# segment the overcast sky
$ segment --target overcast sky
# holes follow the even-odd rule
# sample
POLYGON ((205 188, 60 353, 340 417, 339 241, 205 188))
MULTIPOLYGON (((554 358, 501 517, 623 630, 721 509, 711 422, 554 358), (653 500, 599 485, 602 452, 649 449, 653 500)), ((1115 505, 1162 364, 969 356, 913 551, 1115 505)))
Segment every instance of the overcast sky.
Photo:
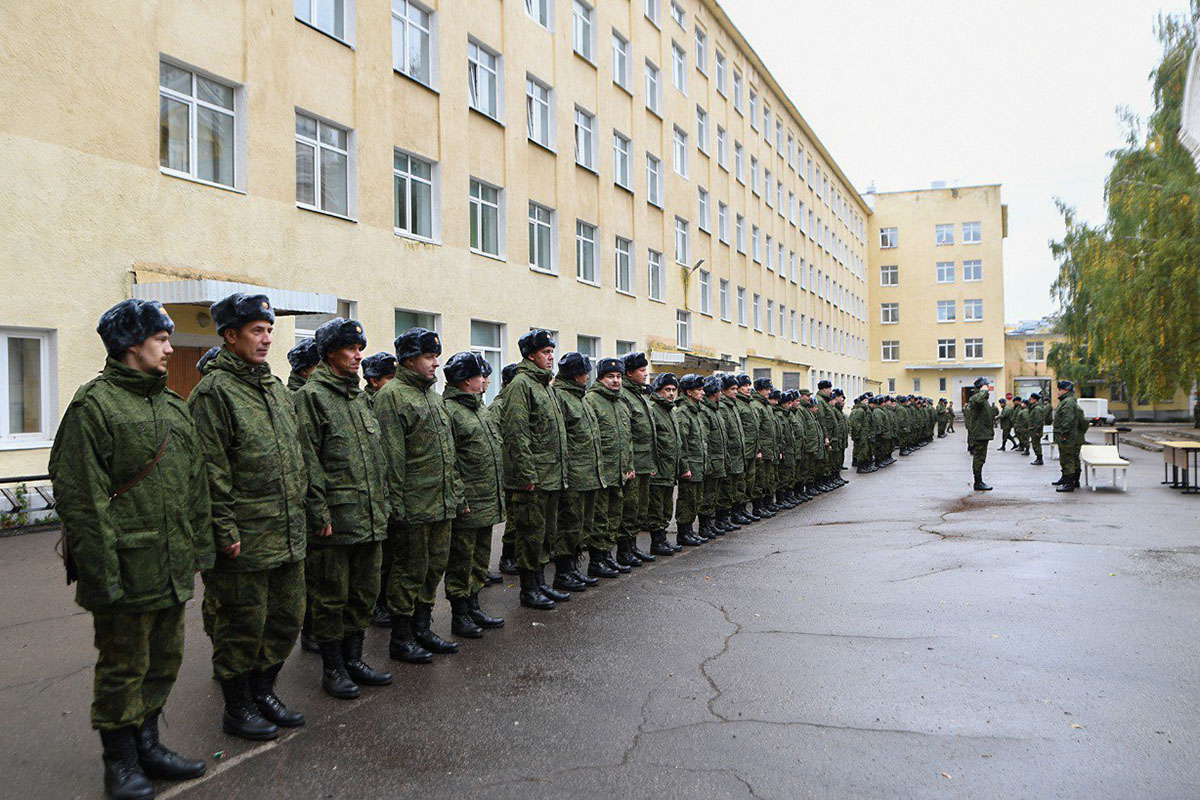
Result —
POLYGON ((1187 11, 1185 0, 734 0, 718 0, 861 193, 873 181, 879 191, 927 188, 934 179, 965 185, 999 182, 1010 214, 1005 252, 1005 321, 1037 318, 1056 310, 1048 291, 1057 271, 1046 242, 1062 234, 1055 196, 1077 208, 1083 219, 1103 221, 1103 182, 1111 164, 1106 152, 1123 144, 1123 130, 1115 109, 1123 104, 1144 118, 1151 108, 1149 74, 1161 54, 1153 29, 1159 11, 1187 11))

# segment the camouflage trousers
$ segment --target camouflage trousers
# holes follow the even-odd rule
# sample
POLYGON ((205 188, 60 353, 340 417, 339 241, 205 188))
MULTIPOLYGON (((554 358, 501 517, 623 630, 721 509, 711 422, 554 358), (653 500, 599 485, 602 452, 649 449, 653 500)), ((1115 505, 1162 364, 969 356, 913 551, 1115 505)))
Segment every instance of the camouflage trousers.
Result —
POLYGON ((1038 458, 1042 458, 1042 442, 1041 435, 1035 431, 1030 437, 1030 444, 1034 455, 1038 458))
POLYGON ((444 588, 447 599, 467 598, 479 592, 486 585, 486 575, 490 559, 493 526, 461 527, 452 523, 450 538, 450 546, 444 581, 444 588))
POLYGON ((1059 444, 1059 450, 1060 466, 1064 475, 1078 475, 1081 471, 1080 457, 1081 445, 1073 445, 1059 444))
POLYGON ((695 520, 703 501, 704 482, 688 480, 680 483, 678 497, 676 504, 676 520, 677 526, 691 525, 695 520))
POLYGON ((939 420, 937 424, 937 430, 938 436, 944 436, 946 432, 947 424, 946 420, 939 420))
POLYGON ((793 482, 793 476, 795 469, 794 461, 785 461, 781 460, 777 467, 774 491, 778 492, 787 489, 793 482))
POLYGON ((855 466, 863 466, 870 463, 872 459, 872 454, 868 442, 864 441, 855 440, 852 453, 852 464, 855 466))
POLYGON ((316 546, 310 543, 307 553, 305 571, 308 602, 312 618, 312 633, 317 643, 340 641, 353 632, 366 630, 370 623, 374 605, 378 597, 382 558, 382 542, 364 542, 360 544, 316 546))
POLYGON ((831 449, 831 457, 829 466, 830 476, 837 476, 845 465, 845 447, 838 446, 831 449))
POLYGON ((94 641, 98 654, 95 670, 91 722, 93 729, 108 730, 140 725, 144 718, 163 707, 175 682, 182 660, 184 644, 184 604, 180 603, 160 610, 146 612, 124 611, 97 611, 93 613, 94 641))
POLYGON ((728 509, 734 502, 734 489, 738 475, 726 475, 720 482, 718 491, 717 506, 718 510, 728 509))
POLYGON ((755 482, 757 479, 757 472, 759 461, 755 456, 745 460, 745 466, 744 473, 739 477, 735 502, 745 505, 753 500, 755 482))
POLYGON ((557 529, 561 491, 530 490, 514 492, 505 527, 514 529, 515 554, 518 568, 526 570, 535 570, 547 563, 558 536, 557 529))
POLYGON ((623 486, 617 485, 595 491, 595 506, 591 531, 586 535, 585 543, 588 548, 598 550, 611 551, 615 544, 623 518, 624 498, 623 486))
POLYGON ((991 440, 983 439, 973 440, 969 443, 969 449, 972 456, 972 464, 973 474, 977 480, 981 480, 982 470, 987 458, 987 453, 991 440))
POLYGON ((209 581, 216 587, 217 606, 213 630, 213 666, 215 677, 223 680, 267 669, 283 662, 292 650, 301 627, 305 606, 304 561, 294 561, 267 570, 248 572, 213 571, 209 581))
POLYGON ((757 465, 754 498, 760 498, 774 491, 777 468, 777 461, 775 457, 764 454, 763 460, 757 465))
POLYGON ((437 587, 445 573, 449 557, 452 520, 443 520, 429 523, 405 523, 389 522, 388 535, 392 553, 392 559, 387 590, 387 608, 392 615, 412 616, 417 603, 432 605, 435 601, 437 587))
POLYGON ((711 475, 704 478, 702 494, 697 512, 707 517, 714 516, 717 510, 721 483, 724 479, 724 476, 715 475, 711 475))
POLYGON ((618 539, 631 539, 636 537, 639 532, 647 527, 646 522, 649 501, 650 473, 639 473, 624 486, 622 517, 618 539))
POLYGON ((560 499, 558 511, 557 538, 552 548, 551 556, 555 558, 574 556, 586 542, 596 522, 597 495, 601 490, 578 491, 564 490, 560 499))
POLYGON ((649 501, 647 513, 647 523, 652 531, 665 530, 670 523, 674 515, 674 495, 675 487, 670 485, 657 485, 651 484, 649 492, 649 501))

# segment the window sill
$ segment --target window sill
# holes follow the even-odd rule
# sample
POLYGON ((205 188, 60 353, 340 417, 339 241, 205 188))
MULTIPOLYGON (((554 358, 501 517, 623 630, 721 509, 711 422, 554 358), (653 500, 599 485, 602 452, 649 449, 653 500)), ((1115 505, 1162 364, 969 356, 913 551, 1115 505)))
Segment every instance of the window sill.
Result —
POLYGON ((614 80, 613 83, 616 87, 627 94, 631 98, 633 98, 633 94, 631 89, 629 87, 614 80))
POLYGON ((574 49, 572 51, 574 56, 582 60, 594 69, 598 69, 596 62, 590 57, 574 49))
POLYGON ((440 91, 432 85, 428 84, 413 76, 393 66, 393 72, 408 81, 413 83, 422 88, 436 95, 440 95, 440 91))
POLYGON ((662 298, 648 297, 649 301, 665 305, 665 300, 661 299, 662 298))
POLYGON ((957 322, 957 320, 951 319, 949 320, 938 320, 938 324, 952 324, 956 322, 957 322))
POLYGON ((357 224, 358 220, 356 218, 324 210, 317 207, 301 203, 295 203, 298 209, 347 222, 357 224))
POLYGON ((657 202, 651 199, 647 199, 647 204, 655 208, 660 211, 660 212, 664 210, 664 206, 661 202, 657 202))
POLYGON ((967 245, 981 245, 983 241, 976 241, 970 242, 964 241, 960 244, 967 245))
POLYGON ((900 323, 896 322, 893 322, 883 321, 879 324, 884 325, 896 325, 900 323))
POLYGON ((619 289, 614 289, 617 294, 636 299, 636 295, 631 292, 625 290, 619 289))
POLYGON ((398 237, 418 243, 441 247, 442 243, 440 240, 425 237, 399 229, 393 228, 394 235, 398 237))
POLYGON ((505 122, 499 118, 491 115, 484 111, 473 106, 468 105, 469 110, 473 113, 493 123, 503 129, 506 127, 505 122))
POLYGON ((663 116, 660 109, 648 105, 645 107, 647 112, 658 118, 660 122, 664 120, 663 116))
POLYGON ((633 197, 634 194, 634 189, 630 186, 624 184, 614 180, 614 186, 619 189, 623 190, 633 197))
POLYGON ((552 145, 542 143, 537 140, 530 137, 526 137, 528 142, 538 148, 543 150, 552 155, 557 156, 557 152, 552 145))
POLYGON ((470 252, 475 255, 503 263, 507 263, 507 259, 501 255, 488 253, 471 247, 470 252))
POLYGON ((722 317, 720 321, 732 324, 732 319, 730 318, 722 317))
POLYGON ((310 29, 344 46, 352 51, 355 51, 355 46, 349 42, 336 36, 296 16, 295 20, 305 27, 310 29))
POLYGON ((575 166, 593 175, 598 178, 599 174, 595 168, 591 167, 576 161, 575 166))
POLYGON ((981 323, 984 321, 981 319, 964 319, 963 322, 969 324, 981 323))
POLYGON ((225 185, 201 179, 192 175, 160 166, 160 173, 166 176, 209 187, 242 195, 249 194, 243 189, 225 185))
POLYGON ((559 275, 555 269, 544 269, 530 263, 529 268, 531 272, 532 272, 550 277, 559 277, 559 275))
POLYGON ((599 283, 581 278, 577 277, 577 282, 590 287, 598 289, 601 288, 599 283))
POLYGON ((5 451, 16 451, 42 449, 50 449, 53 445, 53 439, 47 440, 0 440, 0 452, 5 451))

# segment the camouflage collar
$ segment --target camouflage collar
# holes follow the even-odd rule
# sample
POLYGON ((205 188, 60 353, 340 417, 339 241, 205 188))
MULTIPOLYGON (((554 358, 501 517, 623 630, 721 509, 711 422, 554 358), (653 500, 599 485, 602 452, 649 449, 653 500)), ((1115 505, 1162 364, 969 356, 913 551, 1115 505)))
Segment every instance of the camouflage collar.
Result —
POLYGON ((166 387, 167 374, 155 375, 130 367, 111 357, 107 357, 101 378, 134 394, 149 397, 161 393, 166 387))

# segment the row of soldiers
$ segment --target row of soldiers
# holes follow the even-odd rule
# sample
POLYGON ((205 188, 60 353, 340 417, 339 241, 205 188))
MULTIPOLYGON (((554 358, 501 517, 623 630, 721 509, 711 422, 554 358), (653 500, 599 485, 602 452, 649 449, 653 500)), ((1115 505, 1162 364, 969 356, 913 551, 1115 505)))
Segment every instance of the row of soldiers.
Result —
POLYGON ((999 400, 1000 409, 998 419, 1002 434, 1002 444, 999 450, 1004 451, 1011 440, 1014 451, 1029 456, 1031 449, 1035 458, 1030 464, 1040 466, 1044 464, 1042 449, 1043 427, 1053 425, 1054 411, 1048 394, 1042 399, 1040 392, 1033 392, 1025 399, 1015 394, 1009 404, 1004 397, 999 400))
MULTIPOLYGON (((269 740, 306 719, 277 695, 274 684, 307 616, 328 695, 347 700, 393 679, 363 660, 364 633, 381 604, 390 626, 389 656, 419 664, 459 649, 430 628, 436 591, 444 579, 455 635, 475 638, 505 622, 481 609, 494 525, 506 523, 501 562, 519 573, 522 606, 548 610, 586 588, 839 488, 849 433, 842 393, 823 380, 815 396, 806 390, 778 392, 766 378, 663 374, 650 381, 647 358, 641 352, 597 362, 580 353, 565 353, 553 373, 555 342, 549 330, 532 330, 519 339, 522 361, 503 370, 504 387, 490 408, 484 403, 492 368, 478 353, 457 352, 444 365, 445 391, 435 391, 443 346, 436 332, 414 327, 395 339, 393 352, 366 357, 363 325, 337 316, 289 354, 294 369, 286 388, 267 365, 276 314, 268 297, 236 293, 212 305, 211 314, 222 343, 198 363, 202 378, 186 401, 165 387, 174 323, 159 303, 129 299, 104 312, 97 327, 108 354, 102 373, 77 391, 58 429, 49 465, 64 531, 64 560, 79 604, 93 614, 97 655, 91 721, 102 739, 105 791, 117 798, 152 798, 152 779, 188 779, 205 773, 204 761, 184 758, 161 744, 157 723, 183 658, 183 610, 199 570, 205 586, 202 618, 213 645, 212 671, 223 692, 222 730, 249 740, 269 740), (650 532, 650 553, 639 549, 637 535, 650 532), (672 517, 677 527, 673 544, 666 534, 672 517)), ((886 463, 896 445, 909 452, 930 438, 923 402, 913 404, 913 425, 885 424, 868 447, 886 463)), ((899 419, 907 398, 883 414, 899 419)))
MULTIPOLYGON (((906 456, 933 440, 935 428, 944 417, 945 400, 935 409, 931 398, 906 395, 878 395, 868 392, 856 398, 848 422, 854 446, 852 461, 860 474, 871 473, 896 462, 893 453, 899 448, 899 456, 906 456)), ((938 436, 945 437, 944 426, 938 436)))

